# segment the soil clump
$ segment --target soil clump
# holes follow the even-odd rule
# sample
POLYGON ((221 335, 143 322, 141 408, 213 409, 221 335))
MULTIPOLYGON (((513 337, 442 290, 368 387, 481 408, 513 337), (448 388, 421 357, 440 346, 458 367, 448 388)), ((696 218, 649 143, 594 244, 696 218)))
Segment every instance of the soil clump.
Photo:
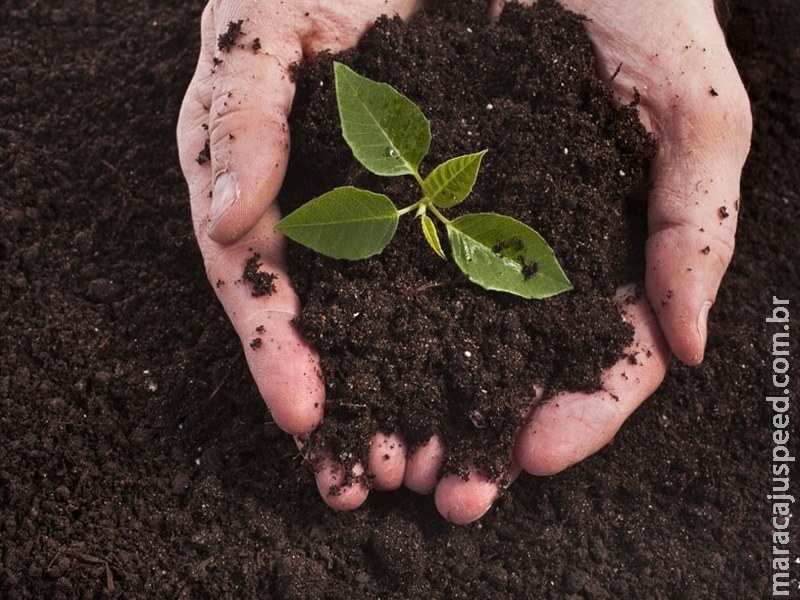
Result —
POLYGON ((391 85, 416 102, 431 122, 433 140, 424 164, 430 168, 454 156, 488 149, 475 188, 466 201, 446 214, 451 218, 463 212, 497 212, 531 224, 553 247, 575 290, 538 302, 486 291, 470 283, 451 261, 434 260, 413 218, 402 219, 394 240, 380 256, 356 263, 323 257, 297 245, 290 245, 291 274, 303 304, 299 326, 321 353, 327 393, 326 419, 312 438, 311 450, 317 443, 330 446, 347 464, 365 459, 371 433, 381 431, 402 433, 412 448, 440 433, 448 450, 443 470, 453 472, 472 462, 495 478, 505 477, 515 432, 534 402, 546 401, 546 393, 562 390, 593 391, 599 388, 599 372, 621 359, 633 330, 622 319, 613 298, 618 285, 640 279, 643 273, 645 199, 639 194, 653 144, 636 117, 635 106, 612 109, 610 90, 597 78, 593 55, 581 19, 547 0, 531 8, 508 5, 497 23, 488 24, 485 2, 441 2, 407 23, 383 18, 366 34, 361 45, 339 57, 323 56, 298 70, 298 88, 291 119, 293 153, 281 202, 286 212, 335 186, 353 185, 387 194, 401 208, 419 199, 413 178, 392 178, 388 182, 369 173, 354 159, 341 136, 330 62, 337 58, 358 72, 391 85), (546 386, 545 398, 535 398, 534 383, 546 386))

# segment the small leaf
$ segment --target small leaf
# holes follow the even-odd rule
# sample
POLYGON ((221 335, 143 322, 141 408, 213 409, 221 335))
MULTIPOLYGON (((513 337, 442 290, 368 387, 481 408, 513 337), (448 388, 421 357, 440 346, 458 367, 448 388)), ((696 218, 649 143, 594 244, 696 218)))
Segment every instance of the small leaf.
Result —
POLYGON ((339 187, 309 201, 277 223, 274 229, 295 241, 313 250, 334 258, 354 260, 362 259, 379 253, 388 245, 395 233, 399 218, 398 211, 390 199, 384 195, 352 187, 339 187))
POLYGON ((476 153, 457 157, 449 160, 436 167, 423 181, 422 187, 425 194, 437 207, 448 208, 456 205, 463 201, 470 193, 476 181, 481 161, 487 150, 476 153))
POLYGON ((537 232, 521 222, 510 217, 491 213, 480 213, 461 216, 446 224, 452 250, 453 259, 470 280, 487 289, 506 292, 527 298, 543 299, 570 290, 572 286, 558 263, 551 248, 537 232))
POLYGON ((423 232, 426 240, 431 247, 441 258, 446 259, 446 257, 443 251, 436 227, 432 219, 427 214, 423 214, 420 218, 423 232))
POLYGON ((431 138, 429 122, 417 105, 386 83, 379 83, 362 76, 343 64, 334 62, 336 94, 343 136, 358 161, 373 173, 383 176, 410 175, 417 173, 420 162, 428 152, 431 138))

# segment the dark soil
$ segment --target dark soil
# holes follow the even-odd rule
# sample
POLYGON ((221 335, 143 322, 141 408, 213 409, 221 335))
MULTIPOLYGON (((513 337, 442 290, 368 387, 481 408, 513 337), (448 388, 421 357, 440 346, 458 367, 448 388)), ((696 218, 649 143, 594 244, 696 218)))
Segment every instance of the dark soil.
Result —
MULTIPOLYGON (((629 421, 609 447, 558 477, 521 477, 478 524, 456 528, 437 515, 430 498, 405 492, 373 493, 363 509, 342 515, 325 508, 291 439, 271 424, 243 360, 243 350, 208 285, 191 230, 186 190, 177 162, 174 127, 180 102, 195 65, 202 2, 9 2, 0 5, 0 378, 0 596, 11 598, 138 597, 413 598, 759 598, 770 592, 772 538, 767 497, 771 486, 772 412, 763 398, 771 387, 771 297, 800 301, 795 233, 798 224, 800 131, 800 13, 790 0, 732 2, 728 35, 753 101, 756 137, 744 177, 737 251, 712 313, 706 362, 692 370, 674 362, 662 387, 629 421)), ((563 249, 560 229, 547 210, 528 219, 549 239, 579 287, 607 295, 563 249)), ((434 150, 436 158, 495 145, 493 128, 470 126, 475 138, 445 136, 434 150)), ((413 285, 439 283, 417 294, 467 293, 433 255, 413 285)), ((484 175, 498 170, 503 148, 490 149, 472 208, 488 201, 493 184, 484 175)), ((502 121, 503 102, 475 95, 469 117, 491 114, 502 121)), ((546 362, 526 366, 567 387, 586 383, 557 378, 572 372, 546 362)), ((432 114, 434 132, 463 130, 446 124, 448 116, 432 114)), ((635 252, 625 248, 611 265, 635 265, 635 252)), ((422 86, 405 90, 433 113, 422 86)), ((585 181, 551 181, 555 194, 585 181)), ((574 131, 565 140, 565 165, 573 156, 574 131)), ((791 424, 800 422, 793 382, 791 424)), ((798 557, 798 528, 793 525, 792 557, 798 557)), ((391 82, 408 86, 397 64, 391 82)), ((461 84, 442 94, 472 93, 461 84)), ((493 355, 495 350, 475 345, 471 352, 493 355)), ((351 58, 365 67, 373 55, 351 58)), ((800 478, 793 464, 792 491, 800 478)), ((572 294, 550 303, 574 302, 572 294)), ((480 81, 476 70, 465 81, 480 81)))
MULTIPOLYGON (((598 79, 591 49, 580 19, 548 1, 532 9, 510 5, 497 25, 487 23, 485 2, 441 2, 411 22, 381 20, 356 49, 337 58, 364 75, 389 83, 417 103, 430 120, 434 141, 424 164, 429 169, 455 156, 488 148, 473 195, 449 213, 499 212, 534 226, 554 249, 575 289, 557 298, 536 302, 484 291, 467 281, 453 263, 435 260, 413 218, 403 219, 394 242, 379 257, 359 262, 331 260, 295 245, 291 270, 304 307, 300 327, 322 354, 327 393, 326 419, 313 440, 333 448, 336 455, 364 462, 371 434, 378 430, 403 433, 412 449, 440 431, 448 451, 444 469, 454 472, 468 459, 495 477, 504 477, 516 430, 533 402, 534 381, 558 390, 597 390, 601 370, 618 361, 633 335, 613 301, 616 286, 641 279, 646 228, 644 197, 633 197, 645 177, 652 143, 631 107, 612 110, 610 92, 598 79)), ((353 157, 341 136, 329 56, 301 68, 292 122, 293 157, 282 200, 287 211, 338 185, 352 185, 385 192, 402 208, 419 198, 414 179, 385 181, 368 173, 353 157)))

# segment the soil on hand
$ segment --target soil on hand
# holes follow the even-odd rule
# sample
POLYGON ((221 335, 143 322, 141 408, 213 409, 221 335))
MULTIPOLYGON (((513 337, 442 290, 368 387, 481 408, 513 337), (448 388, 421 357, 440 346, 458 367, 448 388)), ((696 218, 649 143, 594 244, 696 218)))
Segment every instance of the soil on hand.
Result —
MULTIPOLYGON (((430 169, 451 157, 487 149, 474 192, 448 215, 491 211, 512 216, 532 226, 550 243, 575 289, 552 299, 532 301, 482 289, 469 282, 451 261, 442 261, 429 250, 415 218, 402 219, 396 237, 380 256, 359 262, 330 259, 293 244, 290 252, 292 277, 304 307, 298 325, 321 353, 327 393, 326 419, 308 447, 328 446, 346 463, 365 462, 369 439, 377 431, 402 433, 411 450, 439 433, 447 449, 444 471, 456 472, 473 463, 494 478, 505 478, 515 433, 531 407, 557 390, 592 391, 598 389, 600 371, 621 359, 633 336, 613 300, 617 286, 640 279, 643 271, 644 199, 639 193, 653 145, 631 106, 613 109, 609 88, 600 82, 581 19, 548 1, 530 8, 509 5, 496 24, 488 24, 483 2, 441 2, 408 23, 381 18, 356 49, 336 58, 375 80, 387 82, 418 104, 431 122, 433 142, 422 167, 430 169)), ((336 186, 353 185, 386 193, 400 208, 414 203, 420 194, 413 178, 381 179, 370 174, 354 159, 341 136, 329 55, 299 68, 297 93, 291 120, 293 154, 281 202, 287 211, 336 186)))

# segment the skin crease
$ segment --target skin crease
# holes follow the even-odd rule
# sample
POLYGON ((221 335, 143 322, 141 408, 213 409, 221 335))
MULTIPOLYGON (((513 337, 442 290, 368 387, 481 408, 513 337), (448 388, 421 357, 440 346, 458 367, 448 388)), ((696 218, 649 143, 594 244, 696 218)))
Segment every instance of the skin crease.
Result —
MULTIPOLYGON (((752 126, 748 100, 709 0, 683 0, 667 3, 650 0, 561 0, 563 6, 588 17, 585 27, 595 47, 600 77, 611 84, 618 103, 629 103, 638 92, 640 118, 658 142, 651 173, 645 293, 637 294, 632 285, 619 289, 620 311, 635 327, 636 366, 624 359, 602 375, 603 389, 595 394, 556 394, 533 410, 519 434, 511 461, 513 473, 554 474, 580 461, 608 444, 630 414, 660 385, 671 351, 688 364, 699 364, 704 353, 708 312, 733 252, 741 172, 749 147, 752 126)), ((301 310, 284 263, 284 240, 272 230, 280 216, 275 199, 285 174, 289 149, 287 117, 295 91, 287 67, 298 60, 327 48, 334 52, 353 46, 376 17, 383 13, 407 18, 420 8, 420 2, 352 0, 321 3, 308 0, 211 0, 203 13, 200 58, 181 110, 177 131, 181 165, 189 188, 194 229, 209 278, 242 343, 251 373, 277 425, 300 440, 323 419, 325 396, 316 353, 295 330, 290 320, 301 310), (245 262, 256 251, 261 255, 262 270, 277 274, 275 294, 256 298, 249 287, 238 282, 245 262), (241 19, 241 31, 229 49, 219 49, 218 38, 241 19), (207 142, 211 160, 197 160, 207 142), (254 352, 249 344, 258 337, 262 345, 254 352)), ((445 447, 437 436, 409 456, 400 434, 378 433, 372 442, 367 465, 375 490, 391 490, 403 485, 419 493, 433 493, 438 512, 454 523, 470 523, 485 514, 502 490, 475 470, 466 482, 457 476, 437 477, 445 447)), ((334 509, 347 510, 360 506, 369 494, 366 485, 357 482, 332 495, 327 492, 342 481, 342 467, 329 456, 323 456, 316 483, 324 500, 334 509)), ((504 3, 495 1, 487 18, 496 17, 504 3)))

